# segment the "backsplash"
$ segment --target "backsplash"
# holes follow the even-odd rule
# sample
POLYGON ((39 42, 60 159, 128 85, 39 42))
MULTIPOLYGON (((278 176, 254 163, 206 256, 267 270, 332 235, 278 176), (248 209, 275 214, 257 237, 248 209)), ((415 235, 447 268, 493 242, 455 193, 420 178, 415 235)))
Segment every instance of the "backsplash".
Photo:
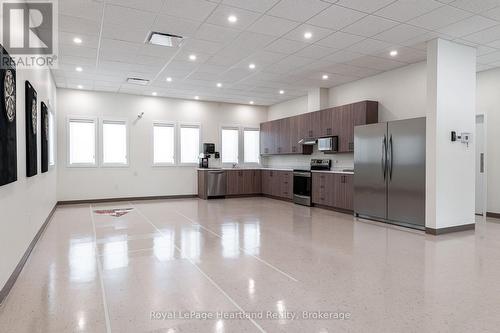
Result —
POLYGON ((354 167, 354 153, 328 154, 319 151, 317 146, 315 144, 313 154, 309 155, 285 155, 263 156, 261 162, 264 167, 287 168, 309 168, 311 159, 328 159, 332 160, 332 168, 350 169, 354 167))

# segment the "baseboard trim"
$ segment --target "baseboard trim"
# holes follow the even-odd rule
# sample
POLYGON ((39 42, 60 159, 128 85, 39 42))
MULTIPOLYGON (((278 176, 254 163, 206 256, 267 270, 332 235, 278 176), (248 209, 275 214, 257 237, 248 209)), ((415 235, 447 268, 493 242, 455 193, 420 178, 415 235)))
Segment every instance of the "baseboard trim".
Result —
POLYGON ((427 226, 425 231, 427 234, 436 235, 441 235, 451 233, 464 231, 475 230, 475 224, 466 224, 468 225, 463 225, 450 227, 437 229, 429 228, 427 226))
POLYGON ((486 215, 486 217, 495 218, 496 218, 500 219, 500 213, 487 212, 486 215))
POLYGON ((0 306, 7 297, 24 267, 28 259, 36 244, 47 227, 55 212, 57 208, 57 203, 56 203, 33 239, 30 243, 23 256, 19 262, 9 278, 6 283, 0 291, 0 306))
POLYGON ((273 196, 271 195, 263 194, 260 196, 264 197, 277 200, 288 202, 293 202, 293 200, 291 199, 286 198, 282 197, 273 196))
POLYGON ((313 207, 319 208, 331 211, 347 214, 352 215, 354 215, 354 211, 352 210, 343 209, 329 206, 325 205, 317 204, 313 204, 313 207))
POLYGON ((198 194, 194 194, 190 195, 179 195, 157 196, 133 197, 108 198, 102 199, 92 199, 72 200, 60 201, 56 204, 61 205, 87 204, 107 203, 114 202, 137 201, 154 200, 177 199, 198 198, 198 194))

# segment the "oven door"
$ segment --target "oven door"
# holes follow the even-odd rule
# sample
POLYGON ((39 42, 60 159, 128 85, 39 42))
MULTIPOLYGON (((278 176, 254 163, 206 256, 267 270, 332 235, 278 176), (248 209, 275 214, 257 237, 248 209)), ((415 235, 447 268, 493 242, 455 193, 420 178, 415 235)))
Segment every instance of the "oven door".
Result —
POLYGON ((311 181, 312 181, 310 172, 294 172, 293 188, 294 198, 294 202, 300 204, 308 206, 312 205, 311 204, 311 181))

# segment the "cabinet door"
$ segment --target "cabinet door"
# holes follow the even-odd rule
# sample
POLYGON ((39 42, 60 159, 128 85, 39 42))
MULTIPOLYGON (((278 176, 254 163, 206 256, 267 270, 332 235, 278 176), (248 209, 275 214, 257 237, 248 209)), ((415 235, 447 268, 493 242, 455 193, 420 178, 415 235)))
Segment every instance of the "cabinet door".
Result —
POLYGON ((341 209, 348 210, 353 210, 353 176, 351 175, 335 174, 335 180, 334 184, 335 188, 334 207, 341 209))
POLYGON ((339 145, 339 152, 350 152, 354 151, 354 125, 353 104, 340 107, 340 122, 339 145))
POLYGON ((266 123, 261 123, 260 128, 260 151, 261 155, 265 155, 270 154, 270 147, 271 123, 269 122, 264 122, 266 123))
POLYGON ((322 182, 321 174, 317 173, 312 173, 312 202, 315 204, 322 204, 321 199, 323 196, 323 194, 321 186, 321 180, 322 182))
POLYGON ((271 122, 271 129, 270 142, 271 140, 270 147, 270 154, 277 154, 279 153, 278 148, 279 144, 280 130, 281 127, 280 120, 276 120, 271 122))
POLYGON ((262 170, 261 173, 261 183, 262 193, 267 195, 271 195, 271 171, 269 170, 262 170))
POLYGON ((333 136, 334 129, 333 122, 333 118, 334 108, 329 108, 331 109, 327 109, 320 111, 320 132, 319 137, 333 136))
POLYGON ((285 118, 279 120, 278 145, 277 150, 278 154, 287 154, 291 153, 290 142, 290 133, 291 119, 289 118, 285 118))
POLYGON ((235 195, 239 194, 239 175, 237 170, 227 170, 226 172, 225 170, 226 176, 226 194, 229 195, 235 195))
POLYGON ((243 170, 239 171, 239 190, 240 194, 245 194, 245 195, 254 193, 253 192, 253 170, 243 170))
POLYGON ((298 143, 301 139, 300 134, 300 130, 299 126, 300 122, 300 116, 290 117, 290 129, 289 142, 290 152, 293 154, 301 154, 302 152, 302 145, 298 143))
POLYGON ((353 211, 354 209, 353 201, 354 191, 354 187, 353 183, 354 177, 353 175, 344 175, 344 183, 343 183, 345 202, 344 209, 353 211))
POLYGON ((261 170, 252 170, 252 176, 251 174, 252 180, 252 194, 258 194, 262 193, 262 185, 261 174, 261 170))
POLYGON ((326 206, 333 206, 334 197, 333 178, 333 174, 321 173, 313 173, 313 203, 314 203, 326 206))
POLYGON ((270 176, 271 176, 270 181, 271 190, 270 191, 272 196, 280 197, 281 195, 281 184, 279 174, 279 173, 280 172, 272 170, 270 176))

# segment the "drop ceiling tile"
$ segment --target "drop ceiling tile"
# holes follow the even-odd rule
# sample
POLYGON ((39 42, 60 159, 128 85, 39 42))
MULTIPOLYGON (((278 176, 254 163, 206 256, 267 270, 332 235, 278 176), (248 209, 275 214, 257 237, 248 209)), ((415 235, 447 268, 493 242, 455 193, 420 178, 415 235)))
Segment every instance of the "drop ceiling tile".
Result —
POLYGON ((340 0, 335 4, 349 8, 357 10, 368 13, 372 13, 388 5, 395 0, 368 0, 370 1, 362 0, 340 0))
POLYGON ((498 0, 458 0, 451 2, 450 5, 459 8, 476 13, 480 13, 486 11, 495 7, 500 6, 500 1, 498 0))
POLYGON ((282 0, 266 13, 270 15, 288 19, 298 21, 305 21, 325 9, 330 5, 320 0, 282 0))
POLYGON ((271 52, 267 51, 259 51, 243 59, 242 61, 235 65, 236 67, 243 68, 250 70, 248 66, 251 63, 256 65, 256 69, 252 70, 254 72, 258 71, 266 66, 273 64, 285 58, 287 55, 280 53, 271 52))
POLYGON ((214 42, 227 43, 233 40, 238 36, 239 32, 238 30, 222 27, 216 25, 205 23, 200 27, 195 36, 195 38, 202 39, 214 42))
POLYGON ((383 52, 376 54, 377 57, 389 59, 397 61, 404 62, 410 64, 426 60, 427 56, 426 51, 411 48, 407 47, 399 47, 395 48, 398 52, 398 55, 396 57, 392 57, 388 49, 383 52))
POLYGON ((59 48, 59 54, 62 56, 70 56, 86 58, 90 58, 94 60, 96 59, 97 55, 97 49, 93 48, 81 47, 74 45, 60 45, 59 48))
POLYGON ((385 71, 397 68, 406 65, 406 63, 388 59, 371 56, 364 56, 345 63, 351 65, 358 67, 370 68, 376 70, 385 71))
POLYGON ((133 61, 139 65, 145 65, 161 67, 166 63, 165 59, 158 57, 154 57, 146 55, 138 55, 134 58, 135 60, 133 61))
POLYGON ((82 57, 78 55, 70 55, 67 53, 65 54, 60 54, 59 57, 59 64, 68 65, 68 64, 73 66, 72 67, 85 65, 86 66, 91 66, 95 65, 96 61, 96 57, 82 57))
POLYGON ((488 50, 495 50, 500 49, 500 40, 496 40, 488 44, 488 46, 480 46, 478 49, 478 56, 479 54, 481 49, 483 49, 483 54, 489 53, 488 52, 488 50))
POLYGON ((443 5, 443 4, 437 1, 433 0, 401 0, 393 3, 375 12, 375 15, 399 21, 404 22, 417 17, 421 15, 425 14, 443 5))
POLYGON ((424 28, 428 30, 437 30, 446 26, 457 22, 473 15, 473 14, 457 8, 449 6, 442 6, 428 13, 408 21, 409 24, 424 28))
POLYGON ((176 35, 181 36, 185 38, 190 37, 194 37, 197 30, 200 26, 200 22, 195 21, 187 19, 177 17, 164 15, 159 15, 156 20, 151 30, 158 32, 176 35))
POLYGON ((495 41, 499 39, 500 39, 500 24, 499 26, 495 26, 476 33, 469 35, 463 37, 463 39, 480 44, 487 44, 495 41))
POLYGON ((323 60, 321 61, 332 63, 330 64, 337 63, 341 63, 345 62, 365 56, 364 54, 343 50, 342 50, 326 57, 320 60, 323 60))
POLYGON ((347 48, 346 50, 367 55, 375 54, 382 51, 383 50, 387 50, 394 46, 394 44, 388 43, 386 42, 373 39, 365 39, 347 48))
POLYGON ((300 41, 302 42, 313 43, 330 35, 335 32, 332 30, 315 26, 307 24, 302 24, 285 35, 284 38, 292 40, 300 41), (304 36, 305 33, 311 33, 312 37, 310 39, 306 39, 304 36))
POLYGON ((202 52, 208 54, 214 54, 221 50, 223 46, 223 44, 221 43, 213 42, 205 40, 197 39, 188 39, 182 44, 182 49, 187 51, 202 52))
POLYGON ((111 61, 104 61, 100 60, 98 65, 97 67, 97 71, 114 72, 121 72, 131 70, 129 69, 133 66, 131 64, 127 63, 111 61))
POLYGON ((274 36, 251 32, 249 31, 245 31, 240 34, 237 39, 230 43, 230 46, 234 48, 245 49, 249 52, 253 52, 257 50, 261 49, 267 45, 271 42, 276 39, 274 36))
POLYGON ((478 63, 485 64, 490 64, 498 62, 500 62, 500 51, 496 51, 482 56, 477 57, 477 59, 478 63))
POLYGON ((103 8, 103 3, 95 2, 86 2, 79 0, 65 0, 58 3, 58 9, 60 14, 76 17, 84 19, 95 22, 100 22, 102 18, 103 8))
POLYGON ((58 33, 59 45, 70 45, 86 47, 93 48, 98 48, 99 38, 97 35, 87 35, 72 33, 64 32, 60 32, 58 33), (73 41, 74 37, 78 37, 82 39, 82 44, 77 45, 73 41))
POLYGON ((478 15, 475 15, 453 24, 445 27, 439 30, 441 32, 450 35, 454 37, 460 37, 481 31, 488 28, 498 24, 498 22, 478 15))
POLYGON ((90 35, 94 36, 99 35, 100 30, 100 26, 93 21, 88 20, 71 16, 63 15, 59 15, 58 20, 59 25, 58 27, 59 31, 79 34, 90 35))
POLYGON ((218 75, 217 76, 213 73, 211 73, 195 71, 188 76, 188 79, 199 80, 212 80, 212 83, 218 75))
POLYGON ((370 37, 389 29, 399 24, 398 22, 391 20, 371 15, 369 15, 356 22, 349 26, 345 27, 342 31, 361 36, 370 37))
POLYGON ((480 14, 482 15, 495 20, 500 21, 500 6, 495 8, 494 8, 490 10, 486 11, 480 14))
POLYGON ((249 70, 238 68, 233 68, 223 73, 219 77, 221 81, 226 82, 233 82, 241 80, 253 74, 248 71, 249 70))
POLYGON ((478 73, 479 72, 480 72, 488 70, 495 68, 495 66, 488 65, 484 64, 478 64, 476 69, 478 73))
POLYGON ((256 12, 234 7, 220 5, 217 8, 209 17, 206 22, 235 29, 239 29, 244 30, 253 23, 259 18, 260 14, 256 12), (237 21, 233 23, 229 22, 227 18, 231 15, 237 16, 237 21))
POLYGON ((267 11, 280 1, 281 0, 250 0, 252 1, 246 0, 223 0, 222 3, 226 5, 258 12, 263 13, 267 11))
POLYGON ((366 14, 353 10, 339 6, 333 5, 314 17, 307 21, 308 24, 315 25, 321 27, 337 30, 344 28, 344 27, 353 23, 367 15, 366 14))
POLYGON ((299 23, 294 21, 288 20, 267 15, 264 15, 247 29, 250 31, 279 37, 283 35, 290 31, 299 25, 299 23))
POLYGON ((197 65, 205 63, 210 57, 211 55, 199 52, 194 52, 182 49, 177 53, 176 54, 174 59, 175 61, 184 62, 188 62, 197 65), (189 56, 194 54, 195 56, 196 54, 196 59, 195 61, 191 61, 189 57, 189 56))
POLYGON ((309 45, 308 43, 290 40, 284 38, 280 38, 269 45, 265 48, 266 51, 277 52, 275 53, 291 54, 296 52, 305 47, 309 45))
POLYGON ((403 24, 395 27, 374 36, 372 38, 392 43, 400 43, 416 37, 420 35, 423 35, 427 33, 427 31, 423 29, 409 25, 403 24))
POLYGON ((124 7, 132 8, 151 12, 158 13, 162 9, 164 0, 146 0, 148 1, 140 0, 105 0, 109 4, 118 5, 124 7))
POLYGON ((206 64, 202 64, 197 68, 197 72, 201 72, 213 74, 219 74, 227 70, 227 67, 225 66, 219 66, 206 64))
POLYGON ((332 54, 338 51, 338 49, 331 48, 314 44, 306 47, 294 54, 298 56, 303 57, 314 59, 320 59, 327 56, 332 54))
POLYGON ((342 32, 337 32, 317 42, 318 45, 335 48, 342 49, 352 45, 366 38, 363 37, 342 32))
POLYGON ((104 19, 107 23, 119 25, 124 25, 125 21, 127 25, 127 29, 133 29, 144 30, 151 29, 156 17, 155 13, 129 8, 118 6, 112 5, 108 5, 104 15, 104 19))
POLYGON ((157 45, 146 44, 142 44, 144 45, 140 46, 137 52, 137 55, 142 55, 154 57, 158 57, 164 59, 165 61, 171 58, 179 49, 177 48, 165 47, 157 45))
POLYGON ((118 25, 110 23, 105 21, 103 26, 102 35, 103 38, 120 40, 125 41, 139 43, 144 43, 150 33, 150 29, 146 28, 144 29, 132 29, 127 26, 129 25, 121 25, 123 24, 118 25))
POLYGON ((202 22, 213 12, 217 5, 213 3, 203 0, 165 0, 165 4, 161 12, 166 15, 174 16, 202 22))

